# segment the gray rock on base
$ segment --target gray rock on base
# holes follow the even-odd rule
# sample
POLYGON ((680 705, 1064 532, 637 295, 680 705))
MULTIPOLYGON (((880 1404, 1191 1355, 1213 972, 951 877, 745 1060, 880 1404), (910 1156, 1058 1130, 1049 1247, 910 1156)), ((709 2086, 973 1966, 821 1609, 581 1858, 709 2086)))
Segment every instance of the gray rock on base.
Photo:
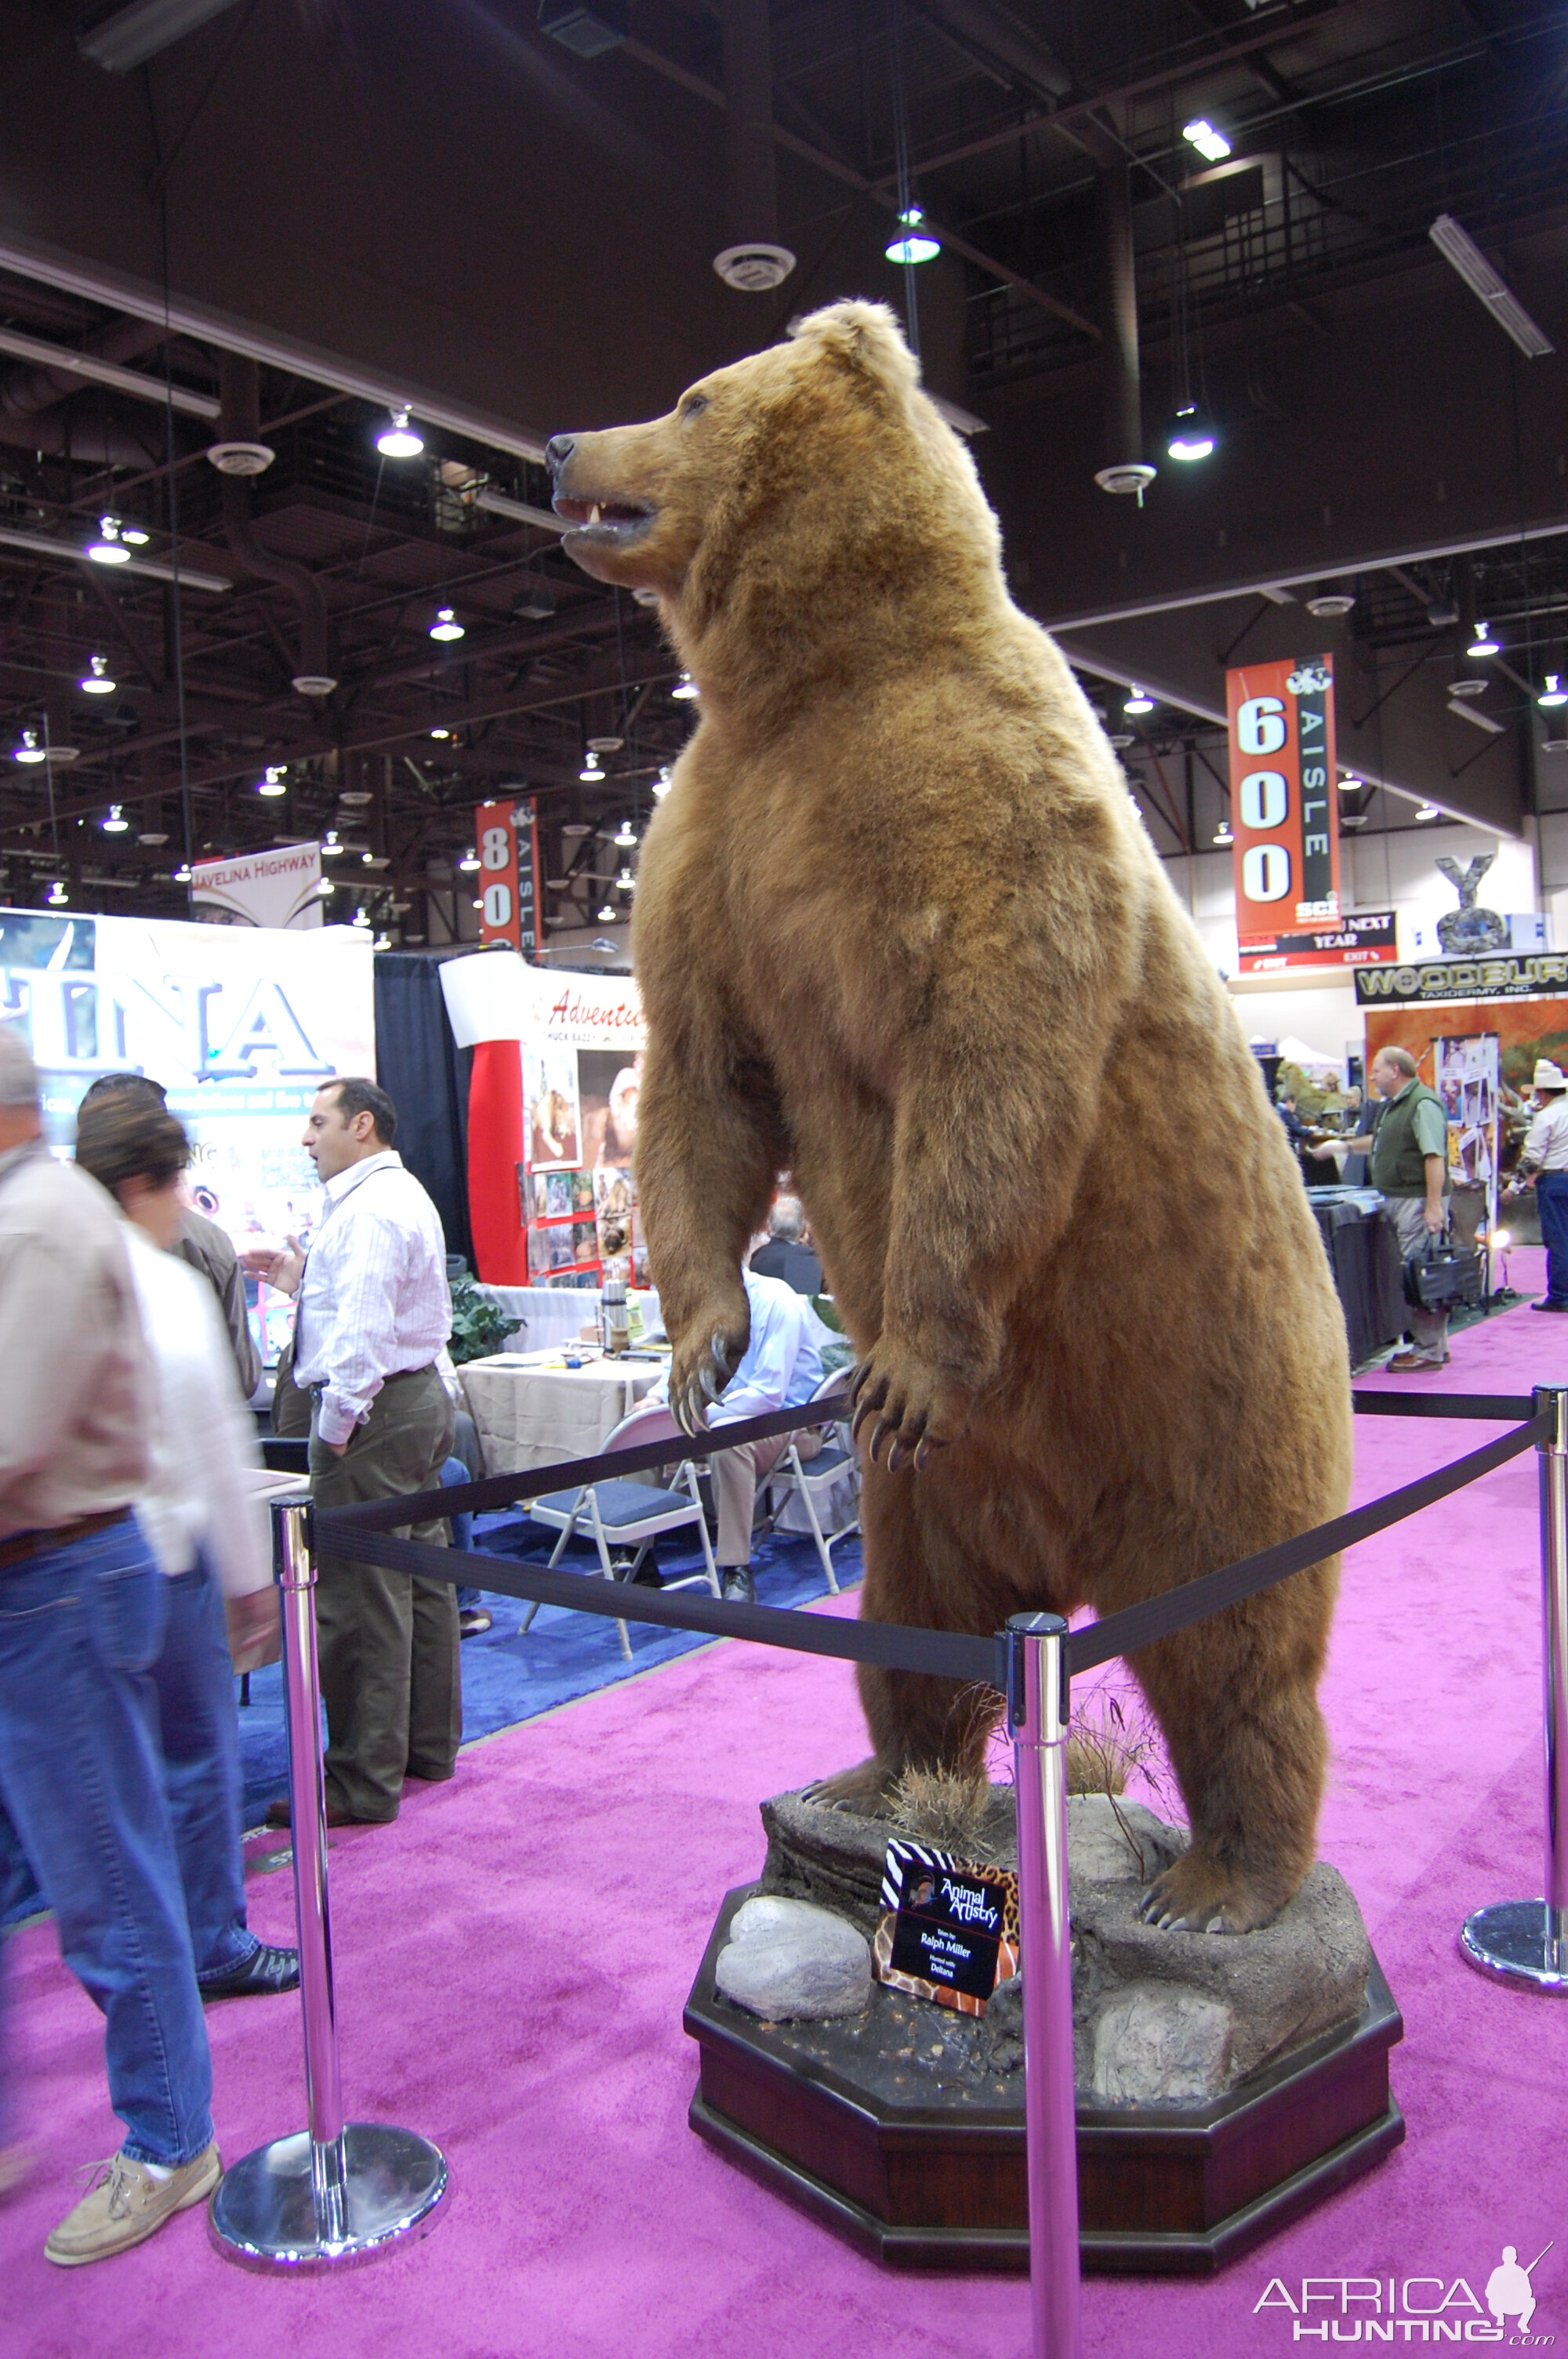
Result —
POLYGON ((1067 1802, 1069 1871, 1071 1879, 1144 1885, 1179 1855, 1185 1843, 1182 1832, 1168 1826, 1144 1805, 1100 1793, 1070 1794, 1067 1802))
POLYGON ((731 1921, 730 1941, 716 1960, 715 1977, 719 1990, 735 2004, 768 2021, 822 2019, 860 2014, 869 2004, 871 1991, 871 1954, 867 1940, 842 1917, 808 1902, 786 1897, 756 1897, 744 1903, 731 1921))
POLYGON ((1203 2104, 1220 2094, 1226 2087, 1234 2022, 1229 2008, 1192 1990, 1165 1984, 1146 1983, 1132 1984, 1108 2002, 1094 2020, 1089 2094, 1105 2104, 1203 2104))

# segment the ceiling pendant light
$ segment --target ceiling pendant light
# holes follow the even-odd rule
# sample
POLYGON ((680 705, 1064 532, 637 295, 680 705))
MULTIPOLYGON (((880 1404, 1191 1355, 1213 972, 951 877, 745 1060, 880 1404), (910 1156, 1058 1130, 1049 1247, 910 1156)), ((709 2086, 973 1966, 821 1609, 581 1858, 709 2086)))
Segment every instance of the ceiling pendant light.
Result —
POLYGON ((284 796, 287 791, 284 766, 267 766, 264 777, 257 784, 256 792, 264 798, 276 799, 284 796))
POLYGON ((696 699, 699 693, 697 687, 688 673, 683 673, 670 690, 671 698, 676 701, 688 701, 696 699))
POLYGON ((192 880, 192 871, 189 863, 183 863, 171 873, 171 881, 179 884, 189 884, 192 880))
POLYGON ((653 787, 653 793, 655 799, 661 799, 668 793, 673 783, 670 766, 665 765, 660 767, 653 787))
POLYGON ((450 740, 453 733, 449 728, 442 726, 435 726, 430 729, 429 734, 431 740, 438 742, 447 742, 450 740))
POLYGON ((124 542, 120 521, 111 514, 101 516, 98 538, 88 543, 86 552, 89 559, 103 565, 119 565, 130 562, 130 552, 124 542))
POLYGON ((465 635, 465 627, 456 621, 453 608, 449 606, 438 609, 437 621, 429 627, 429 636, 438 642, 449 643, 460 640, 465 635))
POLYGON ((1205 118, 1195 118, 1183 126, 1183 136, 1206 162, 1217 163, 1230 156, 1232 151, 1229 140, 1205 118))
POLYGON ((102 832, 119 834, 128 831, 130 823, 123 815, 122 807, 116 802, 110 806, 108 813, 101 823, 102 832))
POLYGON ((626 818, 622 824, 612 840, 617 846, 629 849, 636 845, 638 839, 630 818, 626 818))
POLYGON ((421 435, 410 424, 408 408, 397 408, 391 411, 391 424, 378 436, 376 447, 384 457, 397 460, 406 460, 420 456, 425 448, 421 435))
POLYGON ((1185 462, 1194 462, 1211 456, 1217 447, 1217 436, 1211 421, 1200 405, 1189 400, 1178 408, 1167 437, 1167 450, 1172 459, 1185 462))
POLYGON ((108 675, 107 658, 99 654, 90 656, 89 671, 79 682, 80 691, 93 695, 108 695, 115 692, 116 681, 108 675))
POLYGON ((15 749, 14 757, 16 762, 25 766, 43 764, 48 758, 45 748, 40 745, 37 728, 23 728, 20 745, 15 749))
MULTIPOLYGON (((333 895, 337 889, 334 880, 330 877, 323 876, 319 883, 319 891, 323 897, 333 895)), ((341 845, 334 848, 341 850, 341 845)))
POLYGON ((1417 822, 1427 822, 1436 820, 1440 815, 1437 806, 1429 803, 1423 803, 1417 808, 1414 816, 1417 822))
POLYGON ((458 862, 458 866, 460 873, 468 874, 476 873, 481 865, 477 852, 472 849, 468 849, 458 862))
POLYGON ((633 872, 629 866, 623 864, 616 879, 617 888, 623 893, 632 893, 635 888, 635 878, 633 872))
POLYGON ((612 905, 607 903, 598 911, 598 921, 603 923, 615 922, 619 914, 612 905))
POLYGON ((1359 777, 1353 775, 1346 775, 1338 781, 1338 792, 1345 793, 1359 791, 1364 782, 1359 777))
POLYGON ((579 774, 582 783, 592 785, 600 785, 604 783, 605 775, 600 766, 599 754, 590 748, 586 756, 584 764, 579 774))
POLYGON ((885 249, 886 258, 894 264, 908 266, 928 261, 941 254, 940 244, 925 226, 925 218, 922 207, 913 204, 900 211, 898 217, 903 234, 891 241, 885 249))
POLYGON ((1233 844, 1235 839, 1228 820, 1222 817, 1212 839, 1214 845, 1220 847, 1227 847, 1233 844))
POLYGON ((1568 706, 1568 691, 1560 687, 1560 675, 1552 671, 1545 676, 1545 687, 1537 699, 1540 707, 1550 710, 1568 706))
POLYGON ((47 898, 50 906, 58 907, 66 905, 69 901, 69 894, 63 883, 58 879, 53 879, 50 883, 47 898))
POLYGON ((321 857, 328 858, 341 856, 344 849, 335 829, 328 829, 321 843, 321 857))
POLYGON ((362 907, 356 908, 350 925, 356 929, 367 932, 370 929, 370 921, 367 911, 362 907))
POLYGON ((1474 640, 1466 651, 1467 657, 1478 658, 1491 656, 1500 652, 1500 645, 1491 635, 1488 625, 1484 619, 1476 624, 1474 640))
POLYGON ((1130 686, 1129 694, 1124 700, 1122 708, 1125 712, 1134 715, 1142 715, 1154 710, 1154 700, 1147 695, 1141 688, 1134 684, 1130 686))

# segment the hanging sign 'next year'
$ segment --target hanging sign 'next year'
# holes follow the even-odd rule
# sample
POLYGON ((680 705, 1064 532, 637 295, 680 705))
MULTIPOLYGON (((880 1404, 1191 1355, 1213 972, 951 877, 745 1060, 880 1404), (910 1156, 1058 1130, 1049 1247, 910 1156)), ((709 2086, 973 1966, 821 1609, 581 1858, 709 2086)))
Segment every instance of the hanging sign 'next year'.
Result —
POLYGON ((505 944, 531 960, 537 951, 540 927, 536 808, 533 798, 483 802, 475 809, 475 845, 479 862, 480 939, 483 945, 505 944))
POLYGON ((1238 945, 1244 962, 1249 951, 1274 951, 1281 938, 1336 925, 1341 914, 1332 658, 1325 655, 1231 669, 1227 674, 1233 851, 1238 945))

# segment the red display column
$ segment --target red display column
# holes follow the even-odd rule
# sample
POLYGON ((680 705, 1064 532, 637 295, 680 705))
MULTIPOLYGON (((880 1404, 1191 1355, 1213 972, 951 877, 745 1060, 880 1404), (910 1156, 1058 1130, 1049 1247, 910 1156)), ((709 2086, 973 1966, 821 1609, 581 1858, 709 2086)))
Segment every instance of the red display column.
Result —
POLYGON ((481 1040, 473 1045, 469 1100, 468 1184, 470 1226, 478 1277, 487 1284, 524 1287, 528 1284, 527 1235, 522 1214, 517 1172, 524 1157, 524 1133, 520 1045, 514 1039, 481 1040))

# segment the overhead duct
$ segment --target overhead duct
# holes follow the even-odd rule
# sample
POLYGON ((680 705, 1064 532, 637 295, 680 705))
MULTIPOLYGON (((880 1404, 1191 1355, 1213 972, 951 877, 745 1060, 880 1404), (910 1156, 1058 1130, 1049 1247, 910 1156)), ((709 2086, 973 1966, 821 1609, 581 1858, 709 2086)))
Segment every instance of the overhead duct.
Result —
POLYGON ((795 254, 778 243, 776 160, 773 111, 773 68, 768 0, 724 0, 721 9, 726 114, 726 207, 730 243, 714 257, 714 267, 726 283, 741 291, 766 292, 781 285, 796 266, 795 254))
POLYGON ((259 415, 259 369, 254 359, 227 352, 221 355, 221 400, 220 438, 207 453, 222 476, 222 514, 227 541, 247 572, 289 589, 301 614, 298 668, 290 683, 298 693, 310 698, 325 698, 338 684, 330 656, 330 634, 325 601, 319 582, 305 566, 265 549, 254 536, 247 477, 264 472, 275 454, 261 440, 259 415))
POLYGON ((1078 135, 1097 164, 1097 206, 1103 281, 1104 336, 1101 349, 1105 462, 1096 473, 1096 483, 1109 494, 1134 495, 1140 504, 1157 470, 1145 461, 1142 429, 1134 233, 1128 161, 1119 143, 1096 126, 1083 125, 1078 135))
MULTIPOLYGON (((81 373, 45 365, 15 370, 0 383, 0 442, 103 466, 146 467, 155 446, 140 440, 117 420, 105 418, 99 404, 79 416, 70 413, 62 405, 84 387, 81 373)), ((156 349, 163 341, 163 327, 150 321, 133 319, 119 321, 89 341, 84 352, 103 364, 117 364, 156 349)))

